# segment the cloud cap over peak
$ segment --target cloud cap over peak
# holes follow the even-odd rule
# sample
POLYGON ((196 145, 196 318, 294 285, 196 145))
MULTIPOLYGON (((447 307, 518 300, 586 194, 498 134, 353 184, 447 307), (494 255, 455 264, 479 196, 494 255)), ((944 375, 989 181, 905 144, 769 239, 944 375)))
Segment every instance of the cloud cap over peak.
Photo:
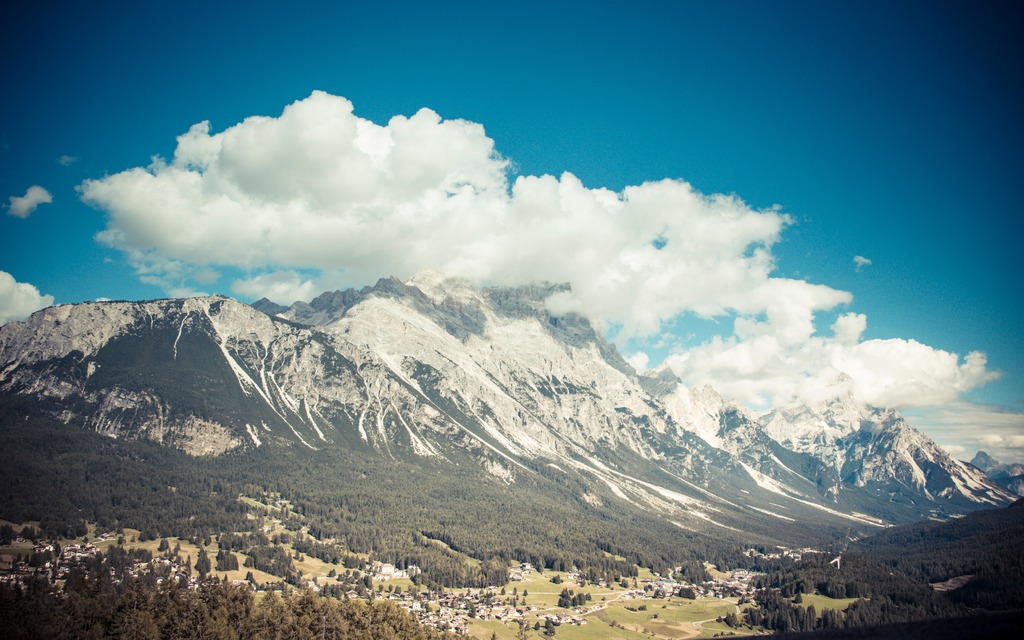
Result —
MULTIPOLYGON (((483 284, 515 285, 538 281, 567 282, 572 288, 548 299, 551 313, 579 312, 622 339, 657 335, 668 321, 685 314, 708 319, 733 318, 733 335, 715 338, 672 357, 669 362, 684 379, 721 385, 726 394, 742 399, 777 397, 796 388, 813 396, 817 376, 846 370, 869 389, 887 387, 876 366, 933 367, 937 361, 952 373, 939 376, 925 398, 942 400, 990 379, 982 354, 948 367, 949 355, 913 341, 876 345, 861 340, 867 320, 858 314, 840 316, 829 339, 815 335, 815 315, 852 302, 852 294, 825 285, 775 276, 773 248, 794 220, 778 208, 754 209, 736 195, 702 194, 685 181, 668 179, 613 190, 585 186, 574 174, 510 177, 510 167, 480 124, 444 118, 426 108, 379 125, 357 116, 349 100, 318 91, 286 107, 278 117, 253 116, 217 134, 203 121, 179 136, 173 158, 80 184, 81 199, 108 213, 107 226, 97 239, 124 252, 141 277, 177 292, 202 283, 194 275, 225 267, 244 272, 231 286, 239 294, 289 303, 323 289, 363 285, 390 274, 406 279, 427 268, 483 284), (882 355, 888 348, 907 356, 899 363, 882 355)), ((872 391, 868 396, 899 401, 907 394, 872 391)))
POLYGON ((358 285, 392 273, 407 278, 427 267, 479 282, 514 284, 539 280, 570 282, 574 291, 553 305, 625 326, 627 333, 653 334, 663 320, 686 310, 708 318, 735 310, 756 312, 778 290, 807 289, 801 297, 814 309, 827 308, 850 297, 825 287, 772 279, 772 246, 792 219, 775 209, 756 211, 734 196, 701 194, 681 180, 666 180, 628 187, 620 193, 586 187, 574 176, 520 176, 508 183, 509 162, 500 156, 480 125, 462 120, 445 120, 427 108, 380 126, 354 115, 350 101, 318 91, 286 107, 279 117, 251 117, 215 135, 204 121, 178 137, 173 158, 80 184, 82 199, 108 213, 108 224, 98 240, 130 255, 140 271, 152 278, 163 263, 231 266, 254 273, 237 284, 251 296, 262 282, 270 293, 288 291, 282 285, 297 268, 331 273, 330 279, 358 285))

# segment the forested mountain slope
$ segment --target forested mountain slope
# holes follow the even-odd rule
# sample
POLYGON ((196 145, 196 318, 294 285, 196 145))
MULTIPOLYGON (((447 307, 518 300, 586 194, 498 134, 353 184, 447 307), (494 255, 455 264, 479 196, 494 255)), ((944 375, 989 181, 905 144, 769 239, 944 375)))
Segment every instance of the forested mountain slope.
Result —
MULTIPOLYGON (((42 479, 54 474, 74 496, 79 481, 105 487, 89 515, 125 521, 151 511, 149 498, 131 508, 135 474, 164 480, 150 483, 156 503, 178 504, 170 486, 207 505, 243 494, 245 483, 278 491, 303 508, 322 537, 343 541, 351 550, 374 548, 394 558, 429 553, 418 536, 440 541, 456 556, 480 560, 513 558, 600 563, 597 553, 607 551, 645 565, 695 562, 696 555, 685 548, 706 539, 799 545, 928 516, 945 516, 1008 503, 1011 497, 972 466, 953 460, 891 410, 857 406, 841 395, 823 407, 778 412, 761 419, 707 387, 686 387, 668 371, 639 376, 582 316, 551 316, 544 302, 563 286, 479 289, 428 273, 406 283, 388 278, 362 290, 333 292, 286 309, 265 302, 252 306, 222 297, 67 305, 39 311, 26 322, 0 326, 0 424, 12 464, 7 472, 29 490, 4 503, 23 520, 46 516, 35 494, 54 492, 42 479), (473 522, 495 523, 486 535, 473 522)), ((177 507, 147 518, 160 529, 183 526, 177 507)), ((437 575, 459 575, 435 556, 437 575)))

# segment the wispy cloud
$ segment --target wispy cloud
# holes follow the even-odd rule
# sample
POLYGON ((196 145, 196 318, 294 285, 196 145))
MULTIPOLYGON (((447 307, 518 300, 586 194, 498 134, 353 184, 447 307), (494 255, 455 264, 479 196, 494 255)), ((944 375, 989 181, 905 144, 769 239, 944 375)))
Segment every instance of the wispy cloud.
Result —
POLYGON ((21 218, 27 218, 40 204, 51 203, 53 200, 52 195, 44 188, 37 185, 30 186, 24 196, 10 196, 7 207, 9 215, 21 218))
POLYGON ((948 450, 959 452, 968 460, 979 450, 983 450, 1002 462, 1024 461, 1024 412, 999 407, 966 402, 953 402, 923 410, 910 416, 916 426, 925 430, 941 445, 948 450))
POLYGON ((855 271, 860 272, 863 267, 872 265, 872 260, 860 255, 856 255, 853 259, 855 266, 855 271))
POLYGON ((59 157, 57 161, 61 166, 67 167, 72 165, 78 162, 79 158, 74 156, 66 155, 66 154, 59 157))

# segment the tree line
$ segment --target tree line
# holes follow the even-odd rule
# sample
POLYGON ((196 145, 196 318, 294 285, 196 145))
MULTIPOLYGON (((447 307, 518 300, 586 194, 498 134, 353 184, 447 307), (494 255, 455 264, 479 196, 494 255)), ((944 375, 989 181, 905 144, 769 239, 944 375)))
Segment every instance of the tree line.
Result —
POLYGON ((420 625, 416 619, 390 601, 342 600, 320 596, 307 589, 294 589, 280 595, 272 590, 258 600, 248 587, 231 585, 214 579, 202 580, 196 590, 170 579, 158 584, 153 573, 134 578, 130 573, 132 554, 114 546, 107 554, 100 553, 78 566, 60 591, 41 579, 31 579, 24 585, 0 584, 0 629, 8 640, 106 638, 141 640, 158 639, 267 640, 333 638, 339 640, 460 640, 456 635, 420 625))

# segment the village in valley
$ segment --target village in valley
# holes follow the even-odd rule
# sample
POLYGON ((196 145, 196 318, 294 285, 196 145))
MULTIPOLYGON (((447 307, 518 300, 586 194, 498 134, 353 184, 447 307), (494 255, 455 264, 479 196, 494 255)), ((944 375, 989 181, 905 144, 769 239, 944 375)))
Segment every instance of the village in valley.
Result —
MULTIPOLYGON (((80 580, 104 558, 111 566, 109 578, 114 583, 134 577, 156 585, 172 584, 180 588, 197 589, 203 581, 214 580, 253 590, 257 595, 303 587, 326 597, 393 601, 424 625, 480 638, 510 639, 551 637, 580 638, 689 638, 744 633, 735 623, 753 596, 759 574, 745 570, 719 571, 711 564, 704 565, 712 580, 699 583, 684 581, 675 571, 665 576, 638 567, 637 576, 586 576, 577 570, 553 571, 522 562, 508 568, 508 583, 480 588, 430 589, 419 579, 420 569, 414 565, 396 566, 368 556, 322 559, 310 552, 316 543, 290 514, 286 500, 241 498, 265 510, 261 534, 207 536, 201 539, 154 538, 132 529, 104 532, 89 524, 86 534, 72 539, 44 540, 35 522, 24 525, 0 522, 0 583, 23 585, 29 581, 44 581, 60 590, 68 580, 80 580)), ((783 550, 777 554, 799 561, 800 552, 783 550)))
POLYGON ((0 523, 0 583, 25 585, 29 581, 45 581, 59 589, 69 580, 81 579, 89 565, 105 557, 123 569, 109 579, 115 582, 131 577, 163 584, 171 581, 180 588, 197 589, 202 581, 214 579, 251 589, 257 594, 303 587, 330 597, 392 600, 427 626, 483 638, 552 637, 575 637, 570 630, 590 626, 588 637, 606 637, 597 628, 639 632, 645 637, 673 638, 735 633, 721 621, 728 613, 737 613, 753 593, 756 574, 741 570, 724 573, 709 567, 715 579, 701 584, 688 583, 641 570, 637 577, 622 578, 617 582, 601 579, 591 582, 576 570, 561 572, 539 570, 527 562, 509 568, 509 584, 482 588, 432 590, 413 582, 419 571, 414 565, 401 568, 379 561, 368 562, 361 571, 331 565, 289 549, 288 553, 303 577, 297 586, 256 567, 245 554, 223 551, 215 538, 206 544, 177 539, 139 540, 139 531, 95 532, 78 539, 44 540, 35 527, 0 523))

